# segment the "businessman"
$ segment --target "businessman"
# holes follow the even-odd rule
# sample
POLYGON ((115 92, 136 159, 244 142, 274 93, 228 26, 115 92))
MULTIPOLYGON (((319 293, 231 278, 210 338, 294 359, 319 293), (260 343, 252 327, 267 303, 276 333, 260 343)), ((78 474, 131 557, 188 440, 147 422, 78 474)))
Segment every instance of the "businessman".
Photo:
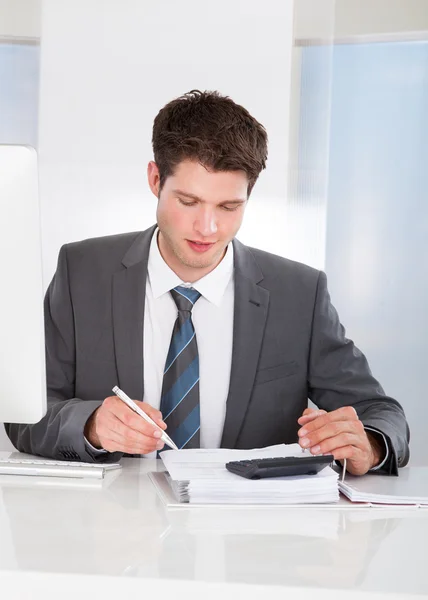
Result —
POLYGON ((155 118, 152 137, 154 160, 148 164, 148 183, 157 200, 157 224, 146 231, 98 238, 65 245, 60 251, 57 270, 47 292, 45 304, 48 412, 36 425, 5 425, 10 439, 19 450, 57 459, 107 462, 117 460, 124 454, 150 455, 163 448, 159 429, 143 420, 110 392, 118 384, 181 448, 208 447, 250 448, 297 441, 314 454, 331 453, 339 461, 346 459, 349 472, 362 475, 370 470, 393 474, 409 461, 408 428, 401 404, 386 395, 371 373, 365 357, 347 337, 328 295, 325 274, 307 266, 243 245, 236 239, 252 189, 267 160, 267 136, 264 128, 241 106, 216 92, 193 91, 168 103, 155 118), (308 397, 319 409, 307 409, 308 397))

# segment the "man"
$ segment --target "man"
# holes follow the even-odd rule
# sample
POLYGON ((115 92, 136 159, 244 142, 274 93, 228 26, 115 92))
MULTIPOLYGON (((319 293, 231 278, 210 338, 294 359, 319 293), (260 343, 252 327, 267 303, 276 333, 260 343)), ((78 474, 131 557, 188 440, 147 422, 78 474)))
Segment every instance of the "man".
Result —
POLYGON ((110 392, 117 384, 182 447, 220 447, 249 448, 297 441, 314 454, 332 453, 337 461, 346 459, 349 472, 361 475, 372 469, 391 474, 408 462, 408 429, 402 407, 385 393, 372 376, 364 356, 345 335, 327 291, 325 274, 301 264, 245 246, 236 240, 251 190, 267 160, 267 138, 265 130, 244 108, 217 93, 193 91, 167 104, 156 116, 153 129, 154 160, 148 164, 148 183, 158 200, 157 226, 141 232, 92 239, 64 246, 60 252, 57 270, 45 298, 48 406, 47 415, 36 425, 7 425, 8 436, 19 450, 49 457, 90 461, 117 461, 123 453, 146 455, 162 449, 161 431, 138 416, 110 392), (319 407, 318 411, 306 408, 308 397, 319 407))

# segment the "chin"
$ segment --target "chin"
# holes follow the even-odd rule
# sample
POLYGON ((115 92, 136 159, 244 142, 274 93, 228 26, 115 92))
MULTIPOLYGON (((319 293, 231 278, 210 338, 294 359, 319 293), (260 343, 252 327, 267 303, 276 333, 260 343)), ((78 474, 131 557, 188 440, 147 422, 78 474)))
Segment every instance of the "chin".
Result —
POLYGON ((196 259, 185 258, 182 262, 185 266, 190 268, 205 269, 215 264, 215 260, 199 260, 195 258, 196 259))
POLYGON ((206 269, 211 267, 217 264, 220 260, 224 252, 224 248, 220 251, 214 248, 206 254, 199 256, 193 254, 189 252, 187 248, 183 249, 184 251, 174 253, 183 265, 189 268, 206 269), (212 252, 213 249, 216 252, 212 252))

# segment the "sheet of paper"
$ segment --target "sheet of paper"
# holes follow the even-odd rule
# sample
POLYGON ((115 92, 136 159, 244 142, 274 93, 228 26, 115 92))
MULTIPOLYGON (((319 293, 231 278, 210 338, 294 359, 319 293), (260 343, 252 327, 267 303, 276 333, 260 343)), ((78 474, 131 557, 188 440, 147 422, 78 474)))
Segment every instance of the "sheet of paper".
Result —
POLYGON ((345 481, 339 483, 340 490, 349 498, 353 501, 357 502, 362 501, 382 504, 403 505, 428 505, 428 467, 422 466, 412 468, 400 469, 399 477, 369 473, 362 477, 358 477, 347 474, 345 481))
POLYGON ((172 479, 174 480, 217 479, 224 479, 229 476, 236 477, 225 469, 225 463, 235 460, 241 460, 255 458, 266 458, 296 456, 302 456, 302 448, 297 444, 281 444, 259 449, 244 450, 228 449, 206 449, 174 450, 166 450, 161 453, 161 457, 172 479))

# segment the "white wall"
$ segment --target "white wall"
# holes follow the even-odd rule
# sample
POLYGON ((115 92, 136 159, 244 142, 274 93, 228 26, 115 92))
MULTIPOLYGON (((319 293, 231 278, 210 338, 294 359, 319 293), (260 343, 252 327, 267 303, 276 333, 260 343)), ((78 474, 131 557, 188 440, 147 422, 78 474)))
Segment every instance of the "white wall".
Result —
MULTIPOLYGON (((428 31, 428 0, 299 0, 295 3, 295 38, 300 39, 311 39, 329 36, 330 32, 331 13, 333 9, 336 23, 335 36, 341 38, 356 35, 386 34, 402 32, 428 31)), ((5 35, 10 36, 39 38, 41 29, 40 16, 42 0, 0 0, 0 37, 5 35)), ((266 11, 266 3, 259 4, 259 11, 266 11)), ((140 0, 140 4, 145 4, 144 0, 140 0)), ((104 3, 100 0, 99 5, 104 3)), ((60 4, 64 1, 58 0, 60 4)))
POLYGON ((0 0, 0 39, 4 37, 11 38, 40 38, 40 32, 41 0, 0 0))
POLYGON ((335 35, 338 39, 356 35, 391 34, 400 33, 423 32, 428 30, 428 0, 336 0, 336 20, 335 35))
POLYGON ((428 31, 428 0, 298 0, 295 4, 295 36, 297 40, 303 40, 330 39, 331 32, 330 28, 331 16, 333 11, 335 24, 333 35, 336 40, 347 39, 357 36, 388 35, 428 31))
POLYGON ((284 253, 283 230, 287 176, 288 122, 292 33, 292 0, 269 0, 262 5, 257 0, 236 1, 220 0, 211 5, 194 0, 154 2, 105 0, 44 0, 42 27, 39 149, 46 283, 53 273, 58 249, 65 242, 91 236, 146 228, 154 222, 156 199, 149 193, 146 181, 146 166, 152 155, 150 142, 152 122, 159 109, 171 99, 191 89, 217 89, 247 107, 267 128, 270 139, 269 171, 262 175, 251 200, 247 223, 240 239, 284 253), (257 221, 263 234, 256 235, 251 226, 257 221))

